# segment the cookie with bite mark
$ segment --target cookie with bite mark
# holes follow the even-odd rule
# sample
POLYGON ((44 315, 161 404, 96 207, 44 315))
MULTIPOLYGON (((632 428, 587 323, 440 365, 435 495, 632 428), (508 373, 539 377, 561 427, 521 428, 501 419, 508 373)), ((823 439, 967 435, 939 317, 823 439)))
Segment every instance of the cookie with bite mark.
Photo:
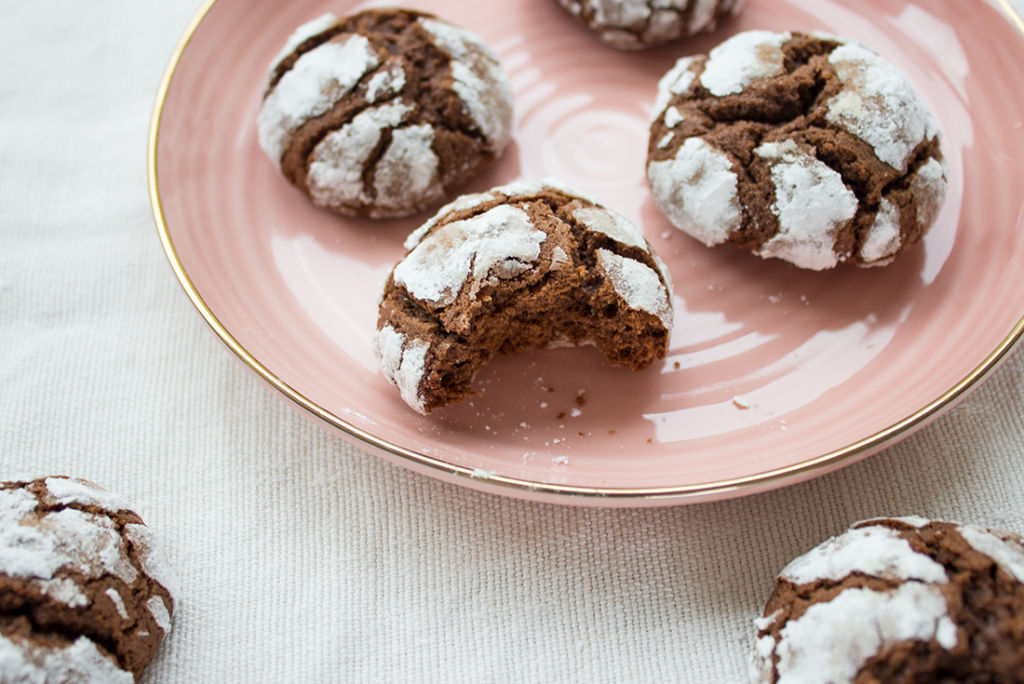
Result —
POLYGON ((769 684, 792 682, 820 683, 933 682, 1024 682, 1024 540, 1018 535, 969 525, 906 517, 865 521, 792 561, 782 570, 761 617, 756 622, 757 636, 750 681, 769 684))
POLYGON ((61 476, 0 482, 0 682, 135 682, 142 674, 172 626, 174 579, 148 527, 120 498, 86 481, 61 476))
POLYGON ((298 28, 272 63, 257 121, 260 146, 289 181, 321 206, 345 215, 383 218, 409 215, 441 202, 502 152, 512 133, 512 92, 505 72, 493 51, 471 32, 428 14, 404 9, 373 9, 342 18, 327 14, 298 28))
POLYGON ((375 348, 381 371, 413 409, 424 414, 472 395, 471 383, 478 370, 496 355, 555 346, 597 345, 611 364, 641 370, 666 353, 673 312, 669 274, 638 228, 624 217, 552 181, 541 183, 520 182, 457 198, 411 235, 405 245, 409 251, 389 275, 380 303, 375 348))
POLYGON ((705 55, 683 58, 661 79, 649 138, 647 174, 655 203, 672 224, 707 245, 734 244, 765 258, 780 258, 805 269, 825 270, 844 262, 860 266, 886 265, 921 238, 934 225, 944 201, 947 185, 938 124, 906 75, 863 44, 830 36, 750 31, 735 35, 705 55))

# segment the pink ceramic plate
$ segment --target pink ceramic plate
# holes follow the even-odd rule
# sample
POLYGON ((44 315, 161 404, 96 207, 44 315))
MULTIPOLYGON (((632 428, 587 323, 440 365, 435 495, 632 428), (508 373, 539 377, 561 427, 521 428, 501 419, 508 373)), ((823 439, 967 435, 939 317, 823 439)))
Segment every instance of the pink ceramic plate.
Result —
POLYGON ((642 374, 611 368, 593 348, 550 350, 495 361, 478 378, 479 398, 424 418, 410 411, 377 371, 371 349, 378 294, 388 271, 402 255, 402 240, 424 217, 378 223, 345 219, 316 209, 278 175, 256 144, 255 120, 266 68, 294 27, 326 10, 346 14, 369 2, 219 0, 206 6, 190 27, 166 74, 154 115, 150 147, 150 186, 160 236, 177 275, 204 318, 245 363, 315 419, 389 460, 465 486, 535 499, 597 505, 648 505, 706 500, 766 490, 821 474, 863 457, 913 430, 959 397, 995 366, 1024 330, 1024 218, 1019 181, 1024 175, 1024 41, 1008 7, 956 0, 816 0, 751 0, 742 16, 707 37, 642 54, 617 52, 598 43, 551 0, 509 0, 505 2, 410 1, 408 5, 437 13, 476 31, 499 52, 513 80, 517 110, 516 140, 500 162, 466 191, 521 178, 559 177, 637 221, 670 268, 675 282, 676 325, 668 358, 642 374), (659 77, 683 52, 704 52, 732 32, 752 28, 822 30, 863 40, 906 71, 936 112, 944 131, 951 192, 938 224, 921 244, 885 269, 811 273, 728 249, 710 250, 671 228, 651 203, 644 176, 647 119, 659 77))

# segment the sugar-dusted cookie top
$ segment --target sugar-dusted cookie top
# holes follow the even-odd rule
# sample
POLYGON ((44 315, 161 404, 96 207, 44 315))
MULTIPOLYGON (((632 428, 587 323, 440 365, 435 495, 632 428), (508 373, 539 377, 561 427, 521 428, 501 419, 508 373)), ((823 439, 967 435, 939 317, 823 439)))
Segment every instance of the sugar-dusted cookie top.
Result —
POLYGON ((865 46, 828 36, 750 31, 735 35, 705 55, 682 58, 660 81, 649 143, 647 174, 656 204, 674 225, 709 246, 732 243, 764 257, 781 258, 805 269, 824 270, 844 262, 865 266, 886 264, 919 239, 936 221, 947 187, 938 124, 906 75, 865 46))
POLYGON ((1013 534, 988 530, 980 527, 908 517, 864 521, 791 562, 782 571, 757 627, 758 633, 751 672, 753 682, 774 683, 936 681, 1024 681, 1024 540, 1013 534))
POLYGON ((613 364, 640 370, 665 354, 672 321, 670 276, 637 227, 622 216, 549 180, 543 183, 520 182, 457 198, 411 235, 405 244, 409 252, 390 274, 380 303, 376 349, 381 370, 409 405, 423 414, 472 394, 470 384, 477 371, 494 355, 552 346, 595 344, 613 364))
POLYGON ((571 13, 605 43, 619 49, 642 49, 712 29, 724 18, 739 11, 744 0, 559 0, 560 4, 571 13))
POLYGON ((390 217, 408 215, 442 200, 502 152, 512 133, 512 98, 510 84, 497 56, 475 34, 427 14, 403 9, 375 9, 342 18, 327 14, 298 28, 272 63, 258 119, 259 143, 289 181, 309 195, 316 204, 347 215, 390 217))
POLYGON ((174 581, 162 553, 141 519, 114 495, 85 481, 58 476, 43 479, 0 482, 0 682, 133 682, 142 674, 171 625, 174 581))

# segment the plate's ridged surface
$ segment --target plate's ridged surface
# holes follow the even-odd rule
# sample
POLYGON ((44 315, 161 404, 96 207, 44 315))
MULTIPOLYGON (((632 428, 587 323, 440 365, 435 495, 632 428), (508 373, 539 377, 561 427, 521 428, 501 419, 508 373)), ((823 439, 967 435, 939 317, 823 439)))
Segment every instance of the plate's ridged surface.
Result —
POLYGON ((317 210, 280 178, 256 145, 255 118, 266 68, 293 27, 325 11, 353 11, 363 4, 306 0, 279 4, 219 0, 211 6, 182 52, 158 109, 151 155, 153 194, 167 250, 193 300, 221 335, 247 363, 319 418, 395 461, 473 486, 549 500, 576 493, 601 495, 575 502, 635 504, 696 500, 766 489, 839 467, 904 434, 952 400, 994 365, 1020 333, 1024 306, 1024 221, 1019 185, 1022 176, 1024 44, 1016 27, 987 5, 956 0, 920 2, 822 0, 809 13, 795 0, 751 0, 743 16, 710 36, 639 55, 602 47, 549 0, 498 3, 412 2, 478 32, 500 53, 512 77, 517 105, 517 138, 502 160, 467 191, 517 178, 556 176, 638 221, 673 273, 677 313, 671 354, 661 366, 640 374, 609 368, 594 349, 544 351, 496 361, 477 380, 483 396, 425 419, 410 412, 376 371, 370 347, 379 290, 409 231, 424 217, 380 223, 348 220, 317 210), (906 71, 932 105, 944 129, 951 192, 938 224, 921 244, 885 269, 811 273, 730 250, 709 250, 671 228, 652 206, 643 173, 647 119, 657 79, 681 53, 704 51, 734 31, 752 28, 822 30, 861 39, 906 71))

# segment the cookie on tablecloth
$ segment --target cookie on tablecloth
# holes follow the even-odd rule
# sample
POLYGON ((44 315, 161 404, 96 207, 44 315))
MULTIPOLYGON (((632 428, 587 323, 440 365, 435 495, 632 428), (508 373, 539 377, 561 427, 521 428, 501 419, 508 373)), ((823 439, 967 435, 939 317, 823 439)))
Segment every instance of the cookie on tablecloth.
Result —
POLYGON ((1017 535, 966 525, 908 517, 867 520, 799 557, 784 568, 756 626, 758 633, 751 676, 753 682, 864 682, 1024 682, 1024 539, 1017 535))
POLYGON ((511 136, 512 98, 509 81, 496 55, 473 33, 424 13, 402 9, 374 9, 343 18, 327 14, 298 28, 272 64, 258 120, 259 144, 287 179, 319 205, 343 214, 382 218, 408 215, 439 202, 476 174, 481 166, 499 156, 511 136))
POLYGON ((660 81, 648 149, 647 174, 656 204, 674 225, 709 246, 732 243, 764 257, 781 258, 805 269, 824 270, 843 262, 864 266, 885 264, 920 239, 937 219, 947 187, 937 122, 907 77, 865 45, 828 36, 750 31, 735 35, 705 55, 682 58, 660 81))
POLYGON ((470 383, 478 370, 495 355, 556 346, 596 345, 611 363, 639 371, 665 355, 672 322, 671 282, 667 271, 636 225, 616 213, 553 182, 538 183, 519 182, 456 199, 411 235, 405 244, 409 252, 390 274, 380 304, 375 346, 380 368, 410 406, 423 414, 471 395, 470 383))
POLYGON ((641 49, 657 45, 714 28, 720 20, 739 11, 744 0, 559 0, 560 4, 595 34, 600 39, 607 44, 620 49, 641 49))
POLYGON ((133 682, 139 678, 171 626, 173 584, 163 556, 141 518, 114 495, 86 481, 61 477, 39 479, 0 482, 0 682, 133 682))

